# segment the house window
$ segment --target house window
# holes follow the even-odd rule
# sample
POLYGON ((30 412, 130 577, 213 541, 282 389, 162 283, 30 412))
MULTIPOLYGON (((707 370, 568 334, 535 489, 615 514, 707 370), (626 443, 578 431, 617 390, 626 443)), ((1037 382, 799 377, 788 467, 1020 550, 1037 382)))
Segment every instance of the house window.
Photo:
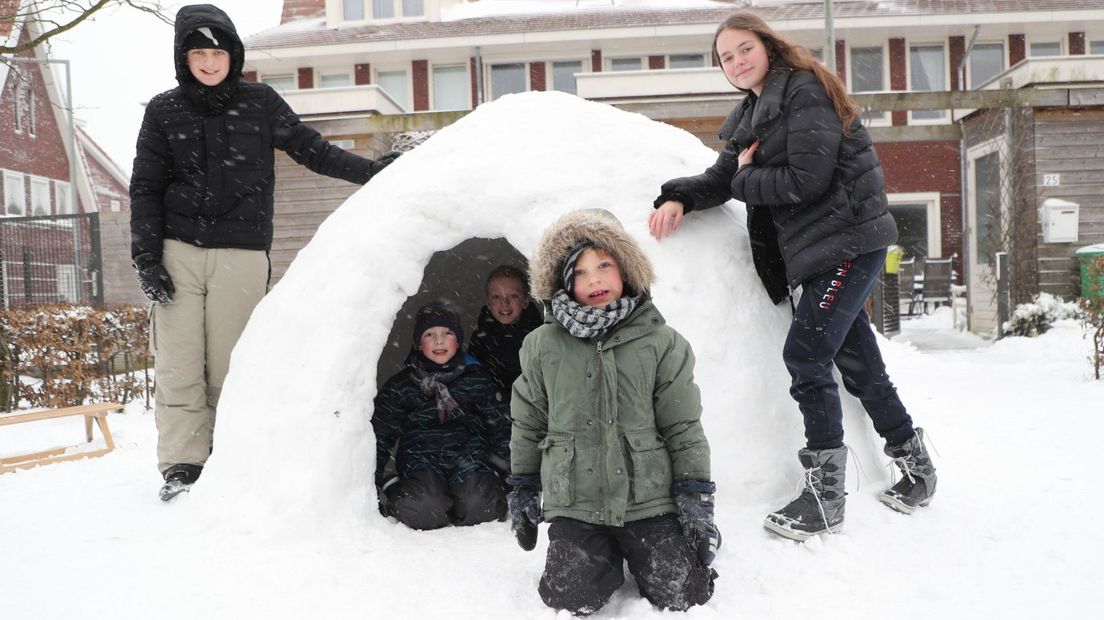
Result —
POLYGON ((118 199, 114 199, 110 201, 110 208, 111 212, 121 212, 121 201, 117 200, 118 199))
POLYGON ((395 17, 394 4, 394 0, 372 0, 373 8, 372 16, 376 19, 387 19, 395 17))
POLYGON ((994 259, 994 255, 1002 249, 1002 233, 1003 227, 1000 172, 1000 154, 998 150, 983 155, 973 160, 975 189, 976 213, 975 239, 977 250, 977 263, 991 264, 994 259))
POLYGON ((703 54, 678 54, 669 56, 667 66, 672 69, 693 68, 705 67, 705 59, 703 54))
POLYGON ((564 61, 562 62, 554 62, 552 72, 552 86, 554 90, 565 92, 572 94, 577 94, 577 85, 576 74, 583 71, 583 63, 580 61, 564 61))
POLYGON ((939 224, 940 218, 940 194, 936 192, 925 192, 923 193, 901 193, 888 195, 889 208, 897 224, 898 232, 898 245, 902 246, 906 258, 911 257, 918 258, 939 257, 941 253, 939 224))
POLYGON ((365 18, 364 11, 364 0, 343 0, 343 16, 344 20, 349 21, 362 20, 365 18))
MULTIPOLYGON (((946 86, 946 65, 943 45, 919 45, 910 47, 910 89, 914 92, 927 92, 944 90, 946 86)), ((945 110, 917 110, 910 113, 913 120, 942 120, 945 116, 945 110)))
POLYGON ((1029 50, 1029 57, 1042 57, 1059 56, 1062 54, 1060 42, 1055 41, 1053 42, 1031 42, 1029 50))
POLYGON ((527 88, 525 64, 521 63, 491 65, 491 86, 492 100, 507 94, 524 92, 527 88))
POLYGON ((610 64, 611 71, 628 71, 641 70, 642 66, 642 60, 638 57, 631 58, 615 58, 611 59, 610 64))
POLYGON ((292 75, 275 75, 273 76, 264 76, 261 81, 274 89, 280 94, 297 89, 297 78, 292 75))
POLYGON ((971 88, 977 88, 1001 73, 1004 69, 1004 45, 999 43, 976 44, 971 51, 969 61, 969 83, 971 88))
POLYGON ((432 71, 433 105, 433 110, 462 110, 470 108, 470 86, 467 69, 464 65, 457 66, 435 66, 432 71))
MULTIPOLYGON (((884 49, 880 47, 858 47, 850 49, 851 67, 850 77, 853 93, 872 92, 880 92, 885 90, 885 74, 884 49)), ((869 111, 862 114, 864 124, 887 121, 887 113, 883 111, 869 111)))
POLYGON ((37 133, 36 97, 33 91, 29 92, 28 110, 29 114, 28 133, 30 137, 35 137, 37 133))
POLYGON ((403 70, 397 70, 395 71, 378 71, 376 81, 380 88, 384 90, 391 99, 405 110, 410 110, 409 80, 407 72, 403 70))
POLYGON ((24 177, 21 173, 5 171, 3 176, 4 180, 4 197, 5 211, 7 215, 16 216, 24 216, 26 209, 26 203, 24 177))
POLYGON ((70 194, 70 187, 69 183, 61 181, 54 181, 54 199, 56 206, 56 213, 61 214, 69 214, 73 212, 71 207, 70 194))
POLYGON ((353 82, 351 75, 347 73, 322 73, 320 76, 320 88, 334 88, 352 86, 353 82))
POLYGON ((419 17, 425 15, 424 0, 403 0, 402 3, 403 17, 419 17))
POLYGON ((1095 55, 1104 54, 1104 40, 1094 40, 1089 42, 1089 53, 1095 55))
POLYGON ((24 74, 20 72, 15 72, 14 77, 17 82, 14 88, 12 102, 16 133, 28 133, 32 138, 35 134, 34 96, 29 82, 24 74))
POLYGON ((49 215, 51 210, 50 191, 50 185, 48 179, 37 177, 31 177, 30 183, 31 205, 31 214, 36 216, 41 215, 49 215))

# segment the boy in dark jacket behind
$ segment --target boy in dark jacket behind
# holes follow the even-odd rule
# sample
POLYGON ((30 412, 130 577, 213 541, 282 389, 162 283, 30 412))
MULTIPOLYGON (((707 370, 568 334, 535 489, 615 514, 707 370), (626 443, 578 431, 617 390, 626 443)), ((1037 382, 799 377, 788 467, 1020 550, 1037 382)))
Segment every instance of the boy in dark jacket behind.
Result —
POLYGON ((522 270, 509 265, 499 265, 487 276, 485 288, 485 304, 479 314, 476 333, 472 337, 469 353, 481 362, 498 385, 505 399, 509 398, 511 386, 520 374, 519 353, 524 337, 543 323, 541 308, 531 298, 528 278, 522 270))
POLYGON ((665 323, 647 292, 655 276, 648 258, 610 213, 589 209, 566 214, 547 231, 531 264, 535 294, 549 301, 555 322, 541 326, 526 338, 521 352, 522 376, 513 384, 511 453, 513 490, 509 497, 513 527, 524 550, 534 548, 537 522, 550 519, 548 553, 538 592, 548 606, 581 615, 599 610, 622 584, 625 559, 644 597, 659 607, 680 610, 704 603, 712 596, 715 573, 709 566, 721 541, 713 520, 713 484, 710 480, 709 448, 700 421, 700 395, 693 378, 694 356, 687 341, 665 323))
POLYGON ((152 302, 152 338, 157 378, 155 419, 158 430, 158 466, 164 478, 160 499, 169 501, 196 481, 211 451, 215 414, 232 351, 253 309, 266 292, 270 271, 268 256, 273 237, 274 147, 316 172, 362 185, 398 156, 388 153, 375 162, 346 152, 322 139, 318 132, 301 123, 285 101, 268 85, 241 80, 245 50, 228 15, 213 5, 182 6, 175 20, 174 63, 178 86, 149 100, 138 138, 130 188, 132 256, 142 291, 152 302))
POLYGON ((376 395, 372 423, 376 438, 376 482, 381 514, 394 516, 412 529, 429 530, 452 524, 472 525, 497 519, 506 511, 505 496, 494 465, 508 463, 510 422, 508 407, 499 397, 496 385, 476 364, 466 365, 462 349, 463 333, 457 312, 444 302, 434 302, 420 308, 415 317, 414 346, 404 368, 388 380, 376 395), (392 458, 398 475, 388 473, 392 458))

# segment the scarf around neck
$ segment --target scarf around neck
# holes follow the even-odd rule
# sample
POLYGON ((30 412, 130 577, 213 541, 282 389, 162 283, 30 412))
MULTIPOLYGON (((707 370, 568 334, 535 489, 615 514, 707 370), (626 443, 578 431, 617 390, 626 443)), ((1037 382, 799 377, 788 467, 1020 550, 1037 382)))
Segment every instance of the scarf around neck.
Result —
MULTIPOLYGON (((438 419, 442 424, 459 408, 459 404, 451 395, 446 385, 460 376, 465 371, 466 367, 462 362, 455 365, 439 365, 433 364, 436 368, 427 369, 424 365, 432 364, 428 360, 424 360, 418 351, 414 351, 411 355, 407 363, 411 370, 410 378, 419 388, 426 397, 435 399, 438 419)), ((458 351, 457 356, 462 355, 458 351)))
POLYGON ((600 338, 610 329, 628 316, 638 305, 640 297, 622 297, 604 307, 599 308, 583 305, 572 299, 564 289, 559 289, 553 296, 551 302, 553 317, 573 336, 587 339, 600 338))

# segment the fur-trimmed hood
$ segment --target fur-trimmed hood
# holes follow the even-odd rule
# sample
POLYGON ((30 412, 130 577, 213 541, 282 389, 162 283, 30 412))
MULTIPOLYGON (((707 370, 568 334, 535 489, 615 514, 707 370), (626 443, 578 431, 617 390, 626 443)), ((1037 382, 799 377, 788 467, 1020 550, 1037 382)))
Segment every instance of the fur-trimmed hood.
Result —
POLYGON ((542 300, 549 300, 557 290, 564 288, 560 267, 570 251, 584 242, 589 242, 609 252, 617 261, 625 284, 639 294, 650 289, 655 280, 655 272, 650 260, 613 214, 603 209, 581 209, 562 216, 546 230, 529 265, 531 282, 534 296, 542 300))

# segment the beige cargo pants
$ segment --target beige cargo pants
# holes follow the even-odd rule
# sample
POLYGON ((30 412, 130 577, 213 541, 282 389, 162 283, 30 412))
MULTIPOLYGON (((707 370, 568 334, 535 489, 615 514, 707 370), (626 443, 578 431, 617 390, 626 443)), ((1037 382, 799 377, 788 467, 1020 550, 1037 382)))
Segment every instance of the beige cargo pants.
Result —
POLYGON ((159 470, 163 471, 175 464, 203 465, 211 452, 217 405, 228 369, 231 353, 254 309, 266 292, 269 274, 269 264, 266 252, 256 250, 199 248, 182 242, 165 239, 162 262, 172 278, 176 291, 170 304, 155 304, 151 316, 151 347, 155 356, 155 419, 159 437, 157 452, 159 470))

